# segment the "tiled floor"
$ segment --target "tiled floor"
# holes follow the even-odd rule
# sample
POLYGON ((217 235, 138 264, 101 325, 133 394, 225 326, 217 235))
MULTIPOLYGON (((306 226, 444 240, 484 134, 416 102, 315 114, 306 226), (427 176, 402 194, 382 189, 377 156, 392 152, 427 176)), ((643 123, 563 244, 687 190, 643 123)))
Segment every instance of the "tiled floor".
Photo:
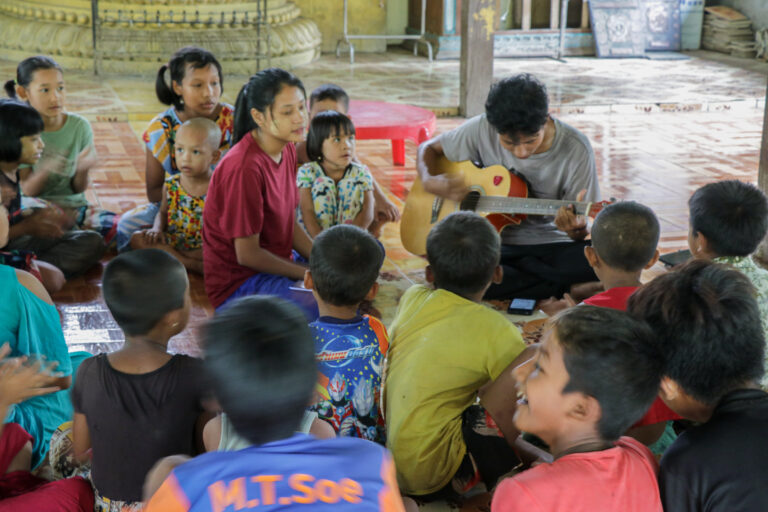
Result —
MULTIPOLYGON (((732 178, 756 182, 759 146, 768 64, 703 52, 693 52, 689 61, 567 59, 566 64, 548 60, 496 60, 496 77, 519 71, 533 71, 549 86, 554 114, 587 134, 594 146, 603 196, 641 201, 656 210, 662 224, 662 253, 684 247, 687 227, 687 200, 694 188, 714 180, 732 178)), ((67 73, 68 108, 91 118, 102 165, 93 174, 94 183, 88 193, 91 200, 115 211, 124 211, 144 201, 143 165, 144 155, 138 136, 149 118, 162 109, 153 96, 152 79, 127 78, 98 80, 87 74, 67 73)), ((354 98, 408 102, 454 113, 458 91, 458 62, 444 61, 428 64, 424 59, 397 52, 384 55, 360 55, 354 67, 329 55, 296 71, 310 88, 324 82, 335 81, 347 89, 354 98)), ((101 267, 68 284, 55 298, 61 312, 66 337, 72 348, 83 348, 95 352, 115 350, 124 339, 100 298, 101 267)), ((423 282, 424 261, 407 253, 400 244, 398 225, 388 225, 381 236, 388 252, 375 305, 388 324, 403 291, 414 282, 423 282)), ((415 145, 408 141, 405 167, 393 167, 388 141, 359 141, 357 154, 400 207, 414 176, 415 145)), ((191 276, 194 306, 190 329, 173 339, 170 349, 197 355, 196 328, 211 312, 200 277, 191 276)), ((456 118, 438 119, 438 133, 459 125, 463 120, 456 118)), ((226 77, 227 97, 231 100, 243 78, 226 77)), ((0 62, 2 76, 13 76, 14 63, 0 62)))
MULTIPOLYGON (((495 79, 521 72, 532 72, 548 85, 553 108, 580 113, 597 113, 671 109, 706 111, 742 103, 752 107, 765 97, 765 77, 768 72, 768 63, 752 59, 741 59, 710 51, 685 52, 688 60, 604 59, 589 57, 569 57, 562 62, 550 59, 495 59, 494 64, 495 79)), ((353 66, 344 58, 336 59, 335 55, 323 55, 319 60, 293 70, 309 90, 323 83, 332 82, 344 87, 354 98, 408 103, 434 109, 446 115, 456 115, 459 90, 459 62, 455 60, 428 61, 398 48, 384 54, 359 53, 353 66)), ((139 130, 162 108, 154 94, 154 76, 94 78, 90 73, 68 71, 66 75, 68 96, 72 108, 92 120, 137 121, 133 126, 139 130)), ((248 77, 225 75, 224 100, 233 103, 240 87, 248 77)), ((16 62, 0 61, 0 77, 14 78, 16 62)))

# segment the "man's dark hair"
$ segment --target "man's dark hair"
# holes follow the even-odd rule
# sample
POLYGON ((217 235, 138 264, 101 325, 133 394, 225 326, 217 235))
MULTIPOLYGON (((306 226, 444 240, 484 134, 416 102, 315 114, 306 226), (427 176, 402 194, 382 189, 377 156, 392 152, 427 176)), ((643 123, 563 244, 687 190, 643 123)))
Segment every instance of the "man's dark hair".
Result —
POLYGON ((466 298, 482 290, 491 282, 494 272, 500 261, 501 242, 498 233, 486 219, 472 212, 463 211, 450 214, 432 228, 427 238, 426 248, 428 261, 434 275, 434 284, 436 288, 446 290, 466 298))
POLYGON ((310 257, 310 270, 315 289, 321 300, 334 306, 356 306, 364 299, 376 281, 384 259, 384 251, 380 243, 366 231, 358 227, 350 225, 338 225, 322 231, 314 240, 310 257))
POLYGON ((602 260, 610 267, 630 272, 641 270, 648 264, 653 257, 657 248, 660 232, 659 222, 653 211, 644 205, 631 201, 624 201, 608 206, 601 211, 596 218, 591 231, 592 237, 592 246, 602 260))
POLYGON ((486 117, 489 122, 499 134, 513 137, 534 135, 545 125, 549 117, 548 99, 546 86, 535 77, 527 72, 513 76, 505 78, 492 85, 485 104, 486 117))
POLYGON ((689 200, 690 223, 693 231, 703 234, 709 242, 712 250, 719 256, 745 256, 754 252, 768 229, 768 202, 764 193, 753 185, 735 180, 728 180, 708 184, 696 190, 689 200))
POLYGON ((565 310, 552 319, 552 323, 563 351, 564 364, 569 374, 569 381, 563 392, 581 392, 596 399, 600 405, 602 414, 597 424, 598 433, 604 440, 613 441, 621 436, 644 415, 659 392, 662 357, 653 341, 653 333, 647 324, 620 310, 583 305, 565 310))
POLYGON ((725 265, 698 260, 693 260, 675 270, 656 278, 632 295, 628 303, 628 312, 648 322, 653 329, 664 359, 663 374, 679 384, 684 391, 703 404, 714 405, 729 391, 761 378, 764 372, 764 357, 765 343, 760 314, 753 287, 747 277, 740 272, 725 265))
POLYGON ((108 263, 104 272, 102 285, 104 299, 114 319, 127 336, 137 336, 149 333, 167 313, 183 308, 188 284, 186 269, 177 259, 165 252, 157 249, 143 249, 120 254, 108 263))
POLYGON ((349 110, 349 97, 345 90, 339 86, 334 84, 323 84, 313 90, 310 96, 310 110, 314 104, 319 101, 332 100, 342 104, 344 106, 345 112, 349 110))
POLYGON ((22 144, 21 137, 35 135, 42 133, 44 126, 42 118, 35 109, 26 103, 13 99, 0 99, 0 161, 7 162, 16 162, 20 160, 22 153, 22 144))
POLYGON ((355 135, 355 128, 349 117, 341 113, 334 111, 324 111, 318 113, 311 121, 306 144, 307 154, 310 160, 320 162, 323 158, 322 147, 325 140, 330 137, 335 136, 340 136, 344 134, 355 135))
POLYGON ((317 373, 312 337, 304 315, 298 307, 280 298, 267 296, 250 296, 236 300, 211 319, 204 331, 204 362, 215 396, 237 432, 252 443, 261 444, 291 436, 298 427, 311 396, 317 373))

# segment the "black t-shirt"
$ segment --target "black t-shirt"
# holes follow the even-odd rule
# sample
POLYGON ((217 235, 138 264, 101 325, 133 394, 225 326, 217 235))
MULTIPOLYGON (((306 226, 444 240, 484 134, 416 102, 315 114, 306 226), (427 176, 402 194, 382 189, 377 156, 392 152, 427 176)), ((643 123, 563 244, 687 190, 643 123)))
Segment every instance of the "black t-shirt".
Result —
POLYGON ((684 432, 666 452, 661 461, 659 479, 660 489, 664 510, 672 512, 749 512, 768 511, 768 465, 765 460, 768 450, 768 394, 759 390, 742 389, 727 394, 717 406, 712 417, 707 423, 684 432))
POLYGON ((126 374, 113 369, 104 353, 83 361, 78 370, 72 395, 74 410, 86 416, 92 447, 91 477, 100 495, 113 500, 141 501, 144 480, 149 470, 159 458, 174 454, 194 455, 194 432, 197 419, 202 412, 202 402, 204 395, 201 361, 184 355, 175 355, 161 368, 147 374, 126 374))

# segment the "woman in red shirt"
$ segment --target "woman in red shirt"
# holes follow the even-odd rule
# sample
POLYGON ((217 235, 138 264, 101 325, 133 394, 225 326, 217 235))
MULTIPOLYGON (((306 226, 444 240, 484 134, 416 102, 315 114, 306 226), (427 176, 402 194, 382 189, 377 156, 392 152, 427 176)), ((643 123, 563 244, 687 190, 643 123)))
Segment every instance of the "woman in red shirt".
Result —
POLYGON ((298 203, 298 191, 296 185, 296 151, 293 143, 303 140, 308 122, 305 91, 302 83, 296 76, 282 69, 270 68, 253 75, 240 91, 235 106, 233 146, 220 162, 211 180, 205 204, 203 235, 205 289, 216 310, 234 298, 256 294, 278 295, 299 304, 312 320, 317 317, 317 307, 311 293, 293 289, 304 275, 306 266, 296 261, 296 254, 308 259, 313 241, 297 222, 295 214, 298 203))

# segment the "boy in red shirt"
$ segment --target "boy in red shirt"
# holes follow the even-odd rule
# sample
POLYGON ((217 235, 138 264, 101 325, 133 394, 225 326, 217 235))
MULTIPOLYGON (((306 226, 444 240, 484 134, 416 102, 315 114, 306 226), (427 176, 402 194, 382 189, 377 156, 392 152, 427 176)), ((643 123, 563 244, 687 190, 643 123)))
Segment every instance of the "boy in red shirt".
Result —
POLYGON ((659 389, 662 358, 653 341, 653 334, 647 325, 618 310, 589 306, 567 309, 554 318, 535 357, 514 370, 520 397, 514 419, 518 430, 533 433, 548 444, 555 458, 553 463, 544 463, 501 482, 495 491, 491 507, 492 512, 524 511, 529 512, 567 510, 571 512, 617 511, 630 512, 662 512, 656 476, 657 464, 651 452, 635 439, 619 436, 648 409, 659 389))
MULTIPOLYGON (((625 201, 608 206, 596 217, 592 231, 592 246, 585 247, 585 257, 606 290, 583 301, 584 304, 616 309, 626 311, 628 298, 641 286, 640 278, 642 271, 654 265, 659 257, 658 244, 660 228, 657 218, 651 209, 633 201, 625 201)), ((648 445, 656 443, 664 433, 668 421, 681 418, 668 408, 661 399, 657 397, 650 409, 626 434, 648 445)), ((660 453, 674 440, 674 433, 670 433, 670 442, 660 443, 665 446, 655 446, 651 449, 660 453)))
MULTIPOLYGON (((625 201, 611 205, 602 210, 596 218, 592 228, 592 245, 584 248, 585 257, 597 276, 605 291, 584 300, 583 304, 598 306, 626 311, 628 298, 641 286, 640 278, 642 271, 654 265, 660 256, 657 248, 660 231, 659 222, 651 209, 641 204, 631 201, 625 201)), ((642 419, 634 425, 627 434, 649 446, 658 442, 664 432, 668 421, 681 418, 663 403, 658 397, 642 419)), ((670 442, 658 443, 664 446, 655 446, 651 449, 660 452, 674 440, 674 433, 670 432, 670 442)), ((567 297, 559 304, 562 308, 575 305, 572 301, 568 302, 567 297)))

